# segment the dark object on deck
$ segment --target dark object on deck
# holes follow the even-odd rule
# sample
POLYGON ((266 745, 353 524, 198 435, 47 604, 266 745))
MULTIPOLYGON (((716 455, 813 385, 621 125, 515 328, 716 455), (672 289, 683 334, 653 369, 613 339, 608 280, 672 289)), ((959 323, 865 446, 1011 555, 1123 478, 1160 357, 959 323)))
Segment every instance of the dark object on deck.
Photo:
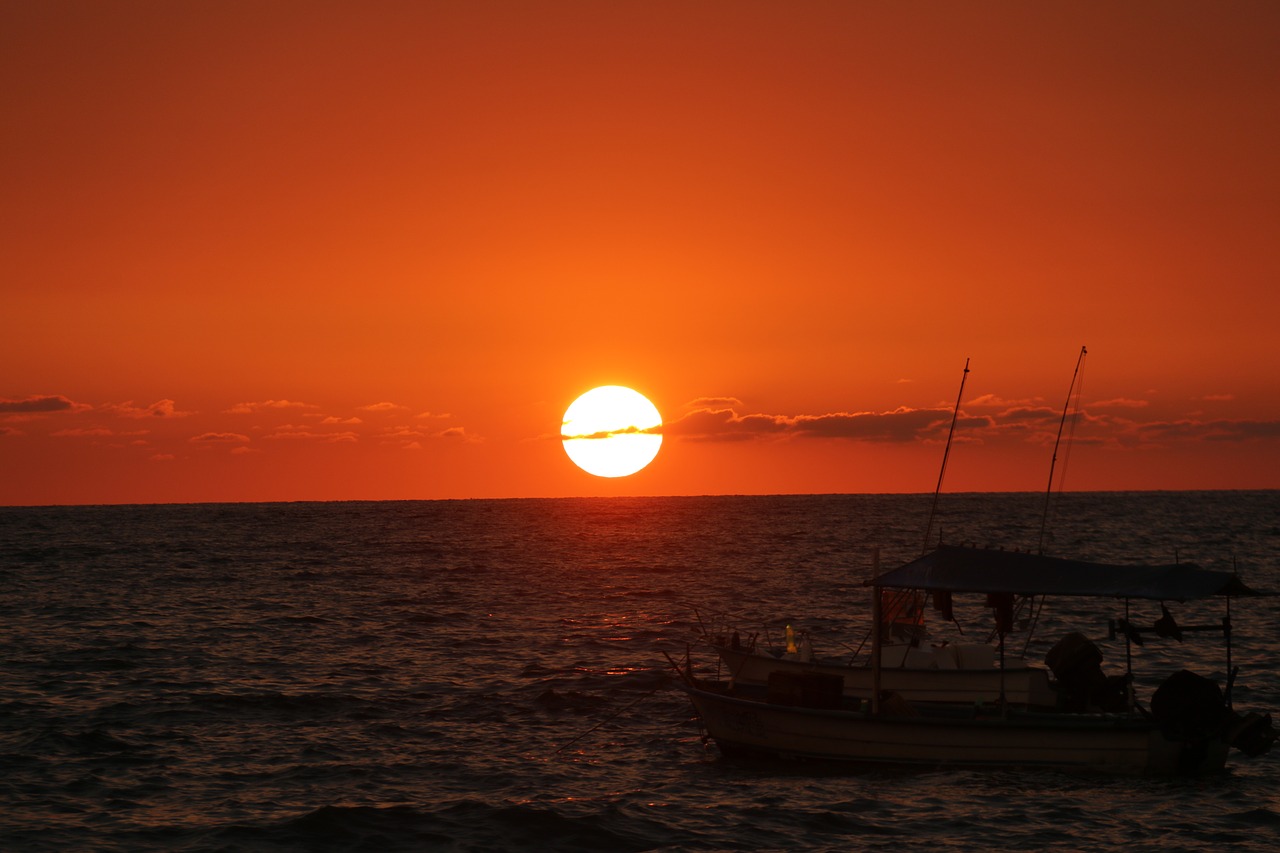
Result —
POLYGON ((1091 708, 1114 712, 1127 710, 1127 701, 1124 676, 1107 676, 1101 669, 1102 654, 1096 644, 1080 633, 1070 633, 1063 637, 1047 654, 1045 660, 1058 682, 1065 710, 1072 712, 1083 712, 1091 708))
POLYGON ((769 674, 767 690, 769 703, 798 707, 821 709, 836 709, 840 707, 843 691, 843 679, 839 676, 812 672, 798 673, 782 671, 774 671, 769 674))
POLYGON ((1106 677, 1101 668, 1102 653, 1094 643, 1080 633, 1070 633, 1058 641, 1046 655, 1045 661, 1058 681, 1068 711, 1083 712, 1088 704, 1091 696, 1097 691, 1105 688, 1106 677))

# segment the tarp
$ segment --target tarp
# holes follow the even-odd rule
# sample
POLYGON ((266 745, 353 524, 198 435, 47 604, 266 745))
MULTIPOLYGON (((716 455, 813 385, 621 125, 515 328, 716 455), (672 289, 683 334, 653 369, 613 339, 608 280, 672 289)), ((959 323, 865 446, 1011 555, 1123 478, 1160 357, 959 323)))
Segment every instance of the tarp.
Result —
POLYGON ((1104 564, 1043 556, 1029 553, 944 545, 920 558, 868 581, 869 586, 977 593, 1010 593, 1018 595, 1088 596, 1183 601, 1221 595, 1247 596, 1265 594, 1249 589, 1234 573, 1205 570, 1191 564, 1145 566, 1104 564))

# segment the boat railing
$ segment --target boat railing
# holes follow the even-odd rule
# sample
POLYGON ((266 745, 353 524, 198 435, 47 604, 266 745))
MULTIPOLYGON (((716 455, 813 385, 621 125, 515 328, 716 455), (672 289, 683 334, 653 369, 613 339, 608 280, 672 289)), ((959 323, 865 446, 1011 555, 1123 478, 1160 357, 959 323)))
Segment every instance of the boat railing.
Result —
POLYGON ((698 639, 714 646, 728 647, 749 652, 794 651, 810 640, 809 632, 789 624, 754 623, 749 617, 739 613, 717 612, 704 612, 692 606, 698 624, 697 631, 698 639))

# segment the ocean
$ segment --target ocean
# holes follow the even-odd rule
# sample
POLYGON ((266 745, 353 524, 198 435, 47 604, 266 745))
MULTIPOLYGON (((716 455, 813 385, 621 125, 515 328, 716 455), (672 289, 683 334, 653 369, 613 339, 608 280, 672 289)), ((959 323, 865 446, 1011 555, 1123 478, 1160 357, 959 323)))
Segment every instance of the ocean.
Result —
MULTIPOLYGON (((851 770, 726 760, 708 743, 663 654, 683 659, 702 621, 727 619, 777 635, 787 623, 810 633, 818 653, 857 643, 870 622, 866 576, 920 554, 933 496, 841 495, 0 508, 0 848, 7 851, 578 850, 958 850, 981 849, 1271 850, 1280 846, 1280 753, 1251 760, 1237 753, 1225 773, 1203 778, 1127 779, 1012 770, 851 770)), ((1250 586, 1280 590, 1280 491, 1064 494, 1054 500, 1045 553, 1118 562, 1179 561, 1238 571, 1250 586)), ((930 538, 1027 549, 1040 542, 1043 495, 942 495, 930 538)), ((1234 601, 1236 708, 1280 711, 1280 598, 1234 601)), ((1135 667, 1181 667, 1225 679, 1220 642, 1201 636, 1135 650, 1135 667)), ((1123 667, 1123 644, 1106 640, 1106 619, 1123 615, 1120 602, 1094 602, 1087 631, 1103 648, 1109 672, 1123 667)), ((1181 623, 1214 620, 1189 605, 1172 605, 1181 623)), ((715 660, 695 646, 689 655, 710 676, 715 660)), ((1047 635, 1027 647, 1034 657, 1058 638, 1047 635)))

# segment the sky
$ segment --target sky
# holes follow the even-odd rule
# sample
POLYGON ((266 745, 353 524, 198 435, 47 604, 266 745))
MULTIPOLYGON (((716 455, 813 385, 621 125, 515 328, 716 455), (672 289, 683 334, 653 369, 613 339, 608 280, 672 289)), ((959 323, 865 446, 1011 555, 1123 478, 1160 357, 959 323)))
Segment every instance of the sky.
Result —
POLYGON ((933 492, 957 398, 961 404, 943 488, 949 491, 1045 491, 1068 391, 1078 393, 1053 487, 1071 490, 1280 488, 1280 5, 1273 2, 362 2, 14 2, 0 5, 0 306, 0 505, 717 494, 933 492), (638 389, 663 413, 663 448, 649 467, 627 478, 596 478, 572 465, 558 437, 565 408, 587 389, 611 383, 638 389))

